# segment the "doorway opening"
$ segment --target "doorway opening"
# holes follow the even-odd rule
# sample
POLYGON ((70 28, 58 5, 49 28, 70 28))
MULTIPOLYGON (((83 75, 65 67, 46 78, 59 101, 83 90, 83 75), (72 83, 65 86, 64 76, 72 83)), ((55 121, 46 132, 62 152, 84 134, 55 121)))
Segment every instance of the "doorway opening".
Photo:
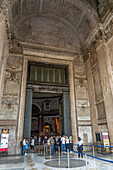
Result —
POLYGON ((63 123, 60 121, 64 120, 60 118, 63 118, 62 101, 62 96, 61 94, 39 93, 35 93, 37 92, 33 93, 33 98, 32 111, 31 128, 31 136, 43 136, 48 135, 46 136, 55 135, 62 135, 64 127, 63 128, 63 123))

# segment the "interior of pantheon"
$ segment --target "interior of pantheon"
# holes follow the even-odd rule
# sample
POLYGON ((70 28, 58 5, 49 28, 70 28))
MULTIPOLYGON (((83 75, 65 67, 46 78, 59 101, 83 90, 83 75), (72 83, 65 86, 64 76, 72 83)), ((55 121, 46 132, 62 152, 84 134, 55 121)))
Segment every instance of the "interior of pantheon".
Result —
POLYGON ((2 133, 2 129, 9 129, 9 143, 8 150, 9 154, 20 153, 20 143, 24 137, 30 138, 31 135, 73 135, 73 141, 75 144, 79 135, 85 144, 96 144, 96 133, 108 132, 112 146, 113 144, 113 1, 101 0, 0 0, 0 133, 2 133))

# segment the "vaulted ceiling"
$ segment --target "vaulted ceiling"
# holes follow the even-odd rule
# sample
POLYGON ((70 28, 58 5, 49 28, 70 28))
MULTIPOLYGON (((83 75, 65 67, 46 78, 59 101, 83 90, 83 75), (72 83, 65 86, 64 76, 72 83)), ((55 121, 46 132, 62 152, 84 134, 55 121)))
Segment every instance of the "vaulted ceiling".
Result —
POLYGON ((84 42, 90 33, 93 28, 94 28, 98 21, 98 15, 95 9, 96 5, 93 0, 38 0, 10 0, 11 1, 12 17, 12 33, 13 37, 21 41, 24 41, 32 43, 50 46, 63 48, 79 50, 81 46, 84 42))

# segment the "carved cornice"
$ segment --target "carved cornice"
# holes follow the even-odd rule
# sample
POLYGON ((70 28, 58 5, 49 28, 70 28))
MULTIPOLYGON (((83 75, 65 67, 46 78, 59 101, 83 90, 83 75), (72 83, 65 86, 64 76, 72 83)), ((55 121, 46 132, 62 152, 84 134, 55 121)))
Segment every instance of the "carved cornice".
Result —
POLYGON ((96 35, 95 35, 93 40, 92 43, 93 44, 95 44, 95 48, 97 48, 101 43, 106 41, 106 38, 103 30, 102 29, 98 29, 98 31, 96 35))
POLYGON ((108 41, 113 35, 113 17, 107 26, 105 30, 106 41, 108 41))
POLYGON ((86 62, 90 55, 90 50, 92 45, 95 46, 95 50, 101 43, 106 41, 106 37, 104 31, 104 30, 99 28, 97 32, 92 39, 92 40, 86 49, 85 47, 85 50, 82 50, 84 61, 85 62, 86 62))
POLYGON ((98 0, 99 4, 98 6, 99 14, 103 22, 105 20, 110 11, 113 11, 113 0, 98 0))

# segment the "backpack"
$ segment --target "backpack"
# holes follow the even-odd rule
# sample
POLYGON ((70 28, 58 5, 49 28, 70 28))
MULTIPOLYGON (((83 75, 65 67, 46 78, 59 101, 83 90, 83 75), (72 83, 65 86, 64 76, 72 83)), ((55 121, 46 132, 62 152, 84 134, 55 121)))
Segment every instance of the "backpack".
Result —
POLYGON ((23 145, 23 141, 21 141, 20 144, 21 148, 23 145))

